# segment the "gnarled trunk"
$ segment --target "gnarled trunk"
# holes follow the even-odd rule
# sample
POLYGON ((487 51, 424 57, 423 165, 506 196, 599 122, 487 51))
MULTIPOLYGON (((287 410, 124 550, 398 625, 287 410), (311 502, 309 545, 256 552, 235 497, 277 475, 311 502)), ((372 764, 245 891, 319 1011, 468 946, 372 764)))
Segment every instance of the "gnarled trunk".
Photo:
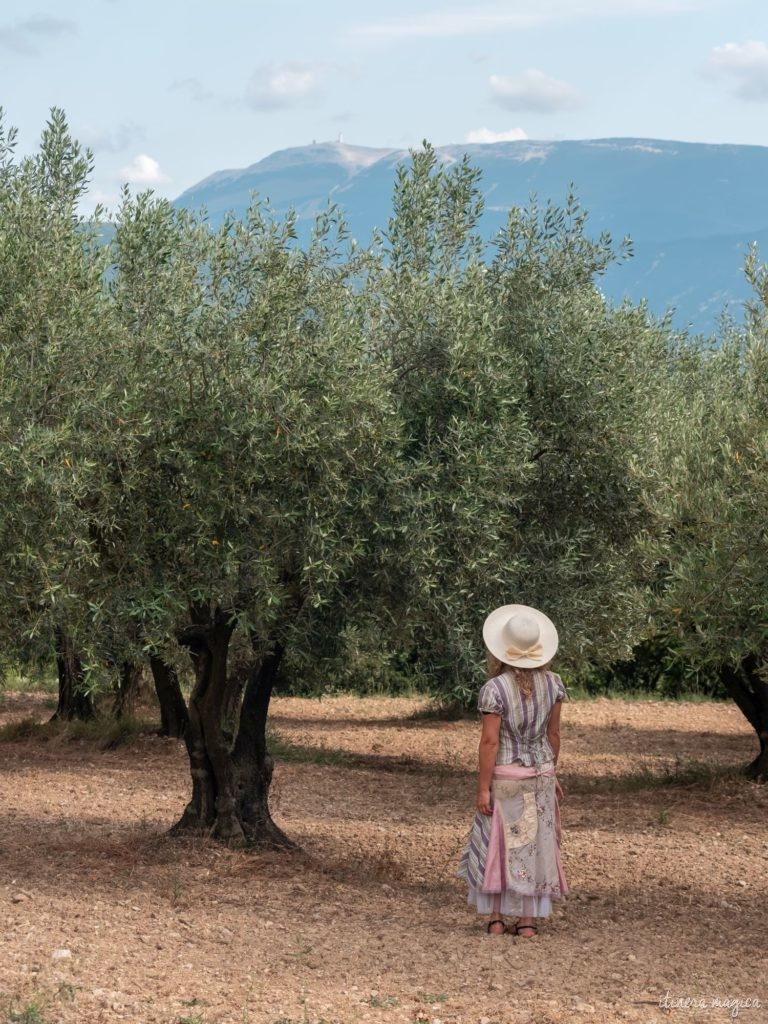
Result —
POLYGON ((768 730, 764 730, 759 737, 760 745, 760 751, 756 757, 749 763, 745 766, 744 771, 746 775, 754 781, 760 783, 764 783, 768 782, 768 730))
POLYGON ((759 672, 761 664, 757 656, 750 655, 741 662, 740 671, 730 666, 724 666, 721 670, 721 678, 728 692, 756 732, 760 748, 759 753, 744 769, 745 774, 754 781, 760 783, 768 783, 768 685, 759 672))
POLYGON ((127 661, 121 663, 118 677, 113 706, 113 716, 118 719, 133 715, 139 694, 142 672, 141 666, 133 662, 127 661))
POLYGON ((271 696, 284 650, 278 642, 272 651, 253 668, 248 680, 242 706, 237 737, 233 753, 237 807, 249 843, 279 847, 291 847, 295 845, 274 823, 269 810, 268 799, 274 764, 266 745, 266 723, 271 696))
POLYGON ((71 720, 75 719, 86 720, 93 718, 95 713, 92 696, 84 689, 84 673, 81 659, 77 654, 71 641, 62 629, 58 628, 55 631, 56 659, 58 682, 58 704, 53 719, 71 720))
POLYGON ((246 679, 228 672, 227 659, 232 630, 223 613, 217 612, 211 621, 195 623, 180 639, 190 650, 195 668, 196 684, 189 702, 189 715, 185 736, 192 776, 192 796, 180 820, 173 828, 174 833, 207 833, 225 842, 276 848, 294 848, 293 844, 272 820, 268 802, 273 763, 266 750, 266 719, 273 685, 283 651, 279 645, 255 663, 246 679), (245 682, 245 695, 240 707, 245 682))
POLYGON ((184 737, 188 724, 188 711, 181 689, 176 671, 161 659, 157 657, 150 657, 150 665, 161 714, 161 735, 180 739, 184 737))

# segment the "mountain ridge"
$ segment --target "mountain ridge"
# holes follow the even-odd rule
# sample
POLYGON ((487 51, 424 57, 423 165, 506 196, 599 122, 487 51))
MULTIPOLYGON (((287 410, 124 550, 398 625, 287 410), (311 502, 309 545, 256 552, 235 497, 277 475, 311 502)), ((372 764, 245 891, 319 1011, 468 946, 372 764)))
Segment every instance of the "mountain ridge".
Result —
MULTIPOLYGON (((652 311, 661 314, 674 304, 676 325, 698 331, 712 331, 723 303, 739 306, 749 294, 741 269, 748 244, 754 240, 768 246, 768 205, 763 184, 768 177, 768 146, 686 142, 634 136, 620 136, 581 140, 512 140, 494 143, 465 143, 434 147, 439 159, 451 164, 467 156, 482 172, 480 187, 487 202, 480 229, 489 238, 503 226, 512 207, 526 205, 534 193, 540 201, 562 203, 572 183, 581 205, 589 212, 588 233, 595 235, 606 229, 616 239, 629 235, 634 241, 635 259, 609 269, 600 286, 613 300, 647 298, 652 311)), ((242 217, 254 192, 268 200, 277 214, 296 209, 299 237, 306 238, 315 217, 331 199, 342 207, 353 235, 365 243, 375 227, 385 227, 391 211, 391 197, 396 165, 409 158, 409 149, 355 146, 338 140, 281 149, 246 167, 217 171, 185 191, 173 202, 193 210, 205 206, 211 221, 218 224, 229 210, 242 217)))

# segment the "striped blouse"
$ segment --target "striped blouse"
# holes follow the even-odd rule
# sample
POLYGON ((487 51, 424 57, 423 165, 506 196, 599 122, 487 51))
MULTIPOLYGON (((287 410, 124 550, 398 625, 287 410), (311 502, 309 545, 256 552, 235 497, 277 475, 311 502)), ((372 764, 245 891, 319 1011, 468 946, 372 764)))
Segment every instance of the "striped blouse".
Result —
POLYGON ((533 689, 530 697, 523 697, 511 673, 503 673, 488 680, 480 690, 477 709, 483 713, 492 713, 502 715, 496 764, 510 764, 517 760, 528 766, 553 760, 554 754, 546 736, 546 729, 552 708, 556 702, 570 699, 559 675, 548 671, 533 670, 533 689))

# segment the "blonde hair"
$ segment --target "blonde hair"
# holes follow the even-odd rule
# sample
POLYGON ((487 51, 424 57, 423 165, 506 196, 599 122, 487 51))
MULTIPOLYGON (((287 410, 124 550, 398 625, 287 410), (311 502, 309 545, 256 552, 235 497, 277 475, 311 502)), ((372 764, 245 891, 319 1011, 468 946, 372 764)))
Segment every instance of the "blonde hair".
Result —
POLYGON ((536 668, 522 668, 506 664, 489 652, 487 652, 487 670, 489 679, 502 674, 506 672, 510 674, 517 685, 522 695, 526 698, 530 698, 533 692, 534 678, 534 672, 547 670, 551 662, 536 668))

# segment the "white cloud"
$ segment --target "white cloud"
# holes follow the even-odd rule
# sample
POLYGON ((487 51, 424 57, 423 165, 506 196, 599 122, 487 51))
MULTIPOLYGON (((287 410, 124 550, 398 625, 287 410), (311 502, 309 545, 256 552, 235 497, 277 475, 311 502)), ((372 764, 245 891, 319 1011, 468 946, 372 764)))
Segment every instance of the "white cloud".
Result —
POLYGON ((583 99, 579 92, 567 82, 553 78, 536 69, 529 69, 519 77, 491 75, 489 81, 492 95, 496 103, 508 110, 544 113, 578 109, 583 105, 583 99))
POLYGON ((251 78, 247 89, 246 98, 248 105, 257 110, 277 110, 294 106, 314 97, 319 89, 321 74, 320 65, 294 62, 277 65, 264 66, 257 69, 251 78))
POLYGON ((85 125, 75 133, 79 141, 96 152, 118 152, 133 147, 144 138, 145 130, 141 125, 131 121, 127 121, 108 129, 99 129, 92 125, 85 125))
POLYGON ((0 48, 19 54, 27 56, 33 56, 39 53, 40 44, 46 40, 77 33, 76 23, 69 19, 64 19, 53 17, 32 17, 0 29, 0 48))
POLYGON ((735 82, 734 95, 743 99, 755 101, 768 100, 768 45, 761 41, 752 40, 742 44, 730 42, 712 49, 705 71, 712 75, 728 76, 735 82))
POLYGON ((495 132, 484 127, 478 129, 474 129, 468 132, 465 141, 472 144, 483 144, 500 142, 505 141, 516 141, 528 139, 527 133, 522 128, 513 128, 506 131, 495 132))
POLYGON ((581 20, 594 17, 624 15, 650 15, 686 13, 710 6, 713 0, 541 0, 534 6, 527 0, 508 0, 507 3, 482 6, 468 6, 463 9, 438 10, 359 25, 351 30, 354 36, 373 40, 390 41, 412 38, 459 36, 489 34, 503 30, 526 29, 561 21, 581 20))
POLYGON ((171 179, 161 171, 159 164, 155 159, 146 154, 138 154, 128 166, 122 168, 119 173, 122 178, 129 183, 150 186, 168 183, 171 179))

